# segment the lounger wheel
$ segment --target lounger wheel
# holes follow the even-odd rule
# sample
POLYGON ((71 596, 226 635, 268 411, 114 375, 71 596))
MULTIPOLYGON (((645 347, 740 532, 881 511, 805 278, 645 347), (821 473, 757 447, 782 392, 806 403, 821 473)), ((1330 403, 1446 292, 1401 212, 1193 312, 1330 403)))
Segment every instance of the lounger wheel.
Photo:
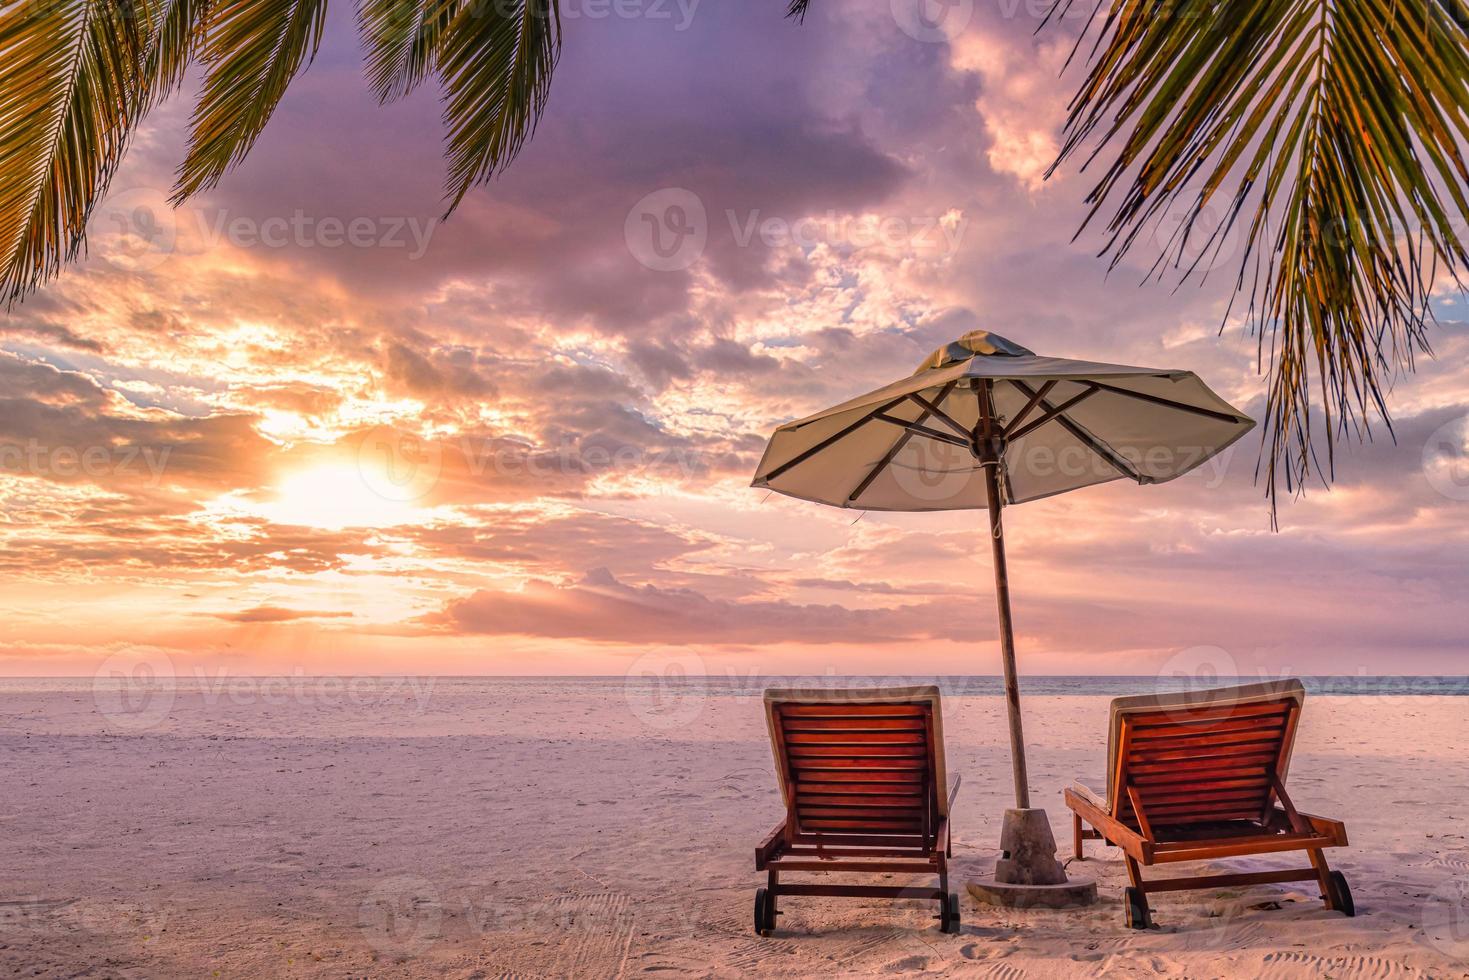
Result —
POLYGON ((961 924, 959 898, 957 894, 950 892, 941 901, 941 931, 946 934, 959 934, 961 924))
POLYGON ((773 931, 775 923, 775 913, 773 900, 769 893, 767 888, 761 887, 756 890, 754 908, 754 927, 757 934, 763 936, 768 936, 773 931))
POLYGON ((1124 893, 1124 898, 1126 909, 1126 924, 1129 928, 1137 930, 1150 928, 1152 924, 1150 912, 1144 893, 1140 889, 1133 887, 1126 887, 1124 893))
POLYGON ((1329 874, 1329 896, 1332 908, 1349 917, 1355 917, 1355 907, 1353 897, 1348 883, 1342 872, 1333 870, 1329 874))

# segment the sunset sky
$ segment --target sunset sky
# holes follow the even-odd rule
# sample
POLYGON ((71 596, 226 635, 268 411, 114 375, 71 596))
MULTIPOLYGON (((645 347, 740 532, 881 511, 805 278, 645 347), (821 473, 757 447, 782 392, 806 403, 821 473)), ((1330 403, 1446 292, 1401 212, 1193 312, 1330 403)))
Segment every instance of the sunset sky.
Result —
MULTIPOLYGON (((1258 418, 1264 405, 1254 339, 1233 322, 1219 333, 1233 259, 1204 286, 1139 285, 1158 250, 1148 242, 1108 278, 1095 233, 1073 243, 1090 177, 1070 169, 1045 182, 1076 71, 1059 75, 1077 25, 1042 31, 1024 2, 958 3, 941 31, 904 17, 905 0, 819 0, 804 27, 783 20, 784 0, 566 0, 566 42, 545 121, 513 168, 442 223, 442 128, 432 87, 384 109, 367 93, 349 3, 336 4, 328 40, 245 164, 215 190, 174 212, 164 204, 185 144, 188 92, 152 116, 93 221, 88 256, 0 322, 0 674, 88 675, 121 657, 184 673, 618 674, 654 663, 714 674, 999 673, 990 565, 982 514, 877 515, 828 509, 748 488, 766 436, 777 425, 909 374, 933 348, 984 327, 1044 354, 1195 370, 1223 397, 1258 418)), ((1397 436, 1340 452, 1336 487, 1283 502, 1276 534, 1256 475, 1257 435, 1186 479, 1158 488, 1115 483, 1007 511, 1021 672, 1422 673, 1463 672, 1469 617, 1469 358, 1460 298, 1443 293, 1433 358, 1392 392, 1397 436)))

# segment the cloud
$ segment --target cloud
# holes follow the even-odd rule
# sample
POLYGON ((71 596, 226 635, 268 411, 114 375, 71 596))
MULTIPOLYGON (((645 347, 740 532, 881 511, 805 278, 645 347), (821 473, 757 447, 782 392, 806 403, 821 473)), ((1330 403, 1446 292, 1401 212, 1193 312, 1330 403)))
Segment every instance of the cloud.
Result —
POLYGON ((690 589, 666 589, 651 585, 627 586, 605 569, 595 569, 574 585, 562 586, 539 580, 529 581, 521 592, 479 592, 451 603, 441 612, 425 619, 434 628, 457 633, 591 639, 607 642, 748 645, 794 641, 815 644, 888 642, 932 635, 939 624, 923 622, 922 612, 911 608, 896 610, 853 609, 837 605, 799 604, 783 600, 753 600, 740 602, 712 599, 690 589))
POLYGON ((271 624, 313 619, 351 618, 353 613, 342 611, 312 610, 293 609, 275 606, 258 606, 253 608, 237 612, 209 614, 215 618, 241 624, 271 624))

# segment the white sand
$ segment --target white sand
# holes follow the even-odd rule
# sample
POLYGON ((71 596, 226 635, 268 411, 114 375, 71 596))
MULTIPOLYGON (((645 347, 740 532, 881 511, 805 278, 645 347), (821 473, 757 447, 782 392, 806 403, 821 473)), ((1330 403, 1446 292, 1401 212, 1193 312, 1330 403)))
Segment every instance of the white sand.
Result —
MULTIPOLYGON (((963 936, 940 935, 929 908, 850 900, 790 899, 775 937, 752 935, 753 845, 780 815, 758 700, 722 697, 662 703, 587 686, 442 682, 428 690, 263 692, 247 683, 228 694, 178 693, 157 726, 141 730, 104 697, 101 711, 89 687, 0 695, 0 972, 31 976, 628 976, 647 973, 780 976, 945 973, 962 976, 1469 977, 1469 823, 1469 700, 1450 698, 1311 698, 1290 783, 1298 807, 1345 819, 1354 846, 1329 854, 1350 879, 1360 912, 1354 920, 1323 909, 1310 888, 1290 886, 1159 896, 1154 903, 1159 929, 1135 934, 1122 923, 1119 852, 1098 846, 1079 871, 1099 878, 1103 903, 1084 912, 1009 912, 979 907, 965 895, 963 936)), ((945 703, 950 767, 966 776, 955 817, 958 881, 990 867, 1010 779, 998 698, 951 698, 945 703)), ((1032 780, 1066 849, 1070 828, 1059 794, 1069 776, 1101 768, 1106 698, 1029 698, 1032 780)))

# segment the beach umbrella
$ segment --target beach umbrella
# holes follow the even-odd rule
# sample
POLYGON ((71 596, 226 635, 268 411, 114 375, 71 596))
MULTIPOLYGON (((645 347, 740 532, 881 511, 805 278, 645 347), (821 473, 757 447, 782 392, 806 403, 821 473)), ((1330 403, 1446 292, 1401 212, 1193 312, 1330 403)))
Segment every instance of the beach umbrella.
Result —
MULTIPOLYGON (((855 510, 912 512, 986 509, 992 550, 1017 811, 1030 811, 1002 519, 1003 505, 1022 503, 1113 480, 1152 484, 1175 480, 1227 448, 1254 427, 1252 420, 1217 396, 1194 372, 1100 363, 1042 356, 990 332, 974 331, 934 352, 910 377, 777 429, 768 444, 752 485, 806 500, 855 510)), ((1038 875, 1051 876, 1049 863, 1038 875)))

